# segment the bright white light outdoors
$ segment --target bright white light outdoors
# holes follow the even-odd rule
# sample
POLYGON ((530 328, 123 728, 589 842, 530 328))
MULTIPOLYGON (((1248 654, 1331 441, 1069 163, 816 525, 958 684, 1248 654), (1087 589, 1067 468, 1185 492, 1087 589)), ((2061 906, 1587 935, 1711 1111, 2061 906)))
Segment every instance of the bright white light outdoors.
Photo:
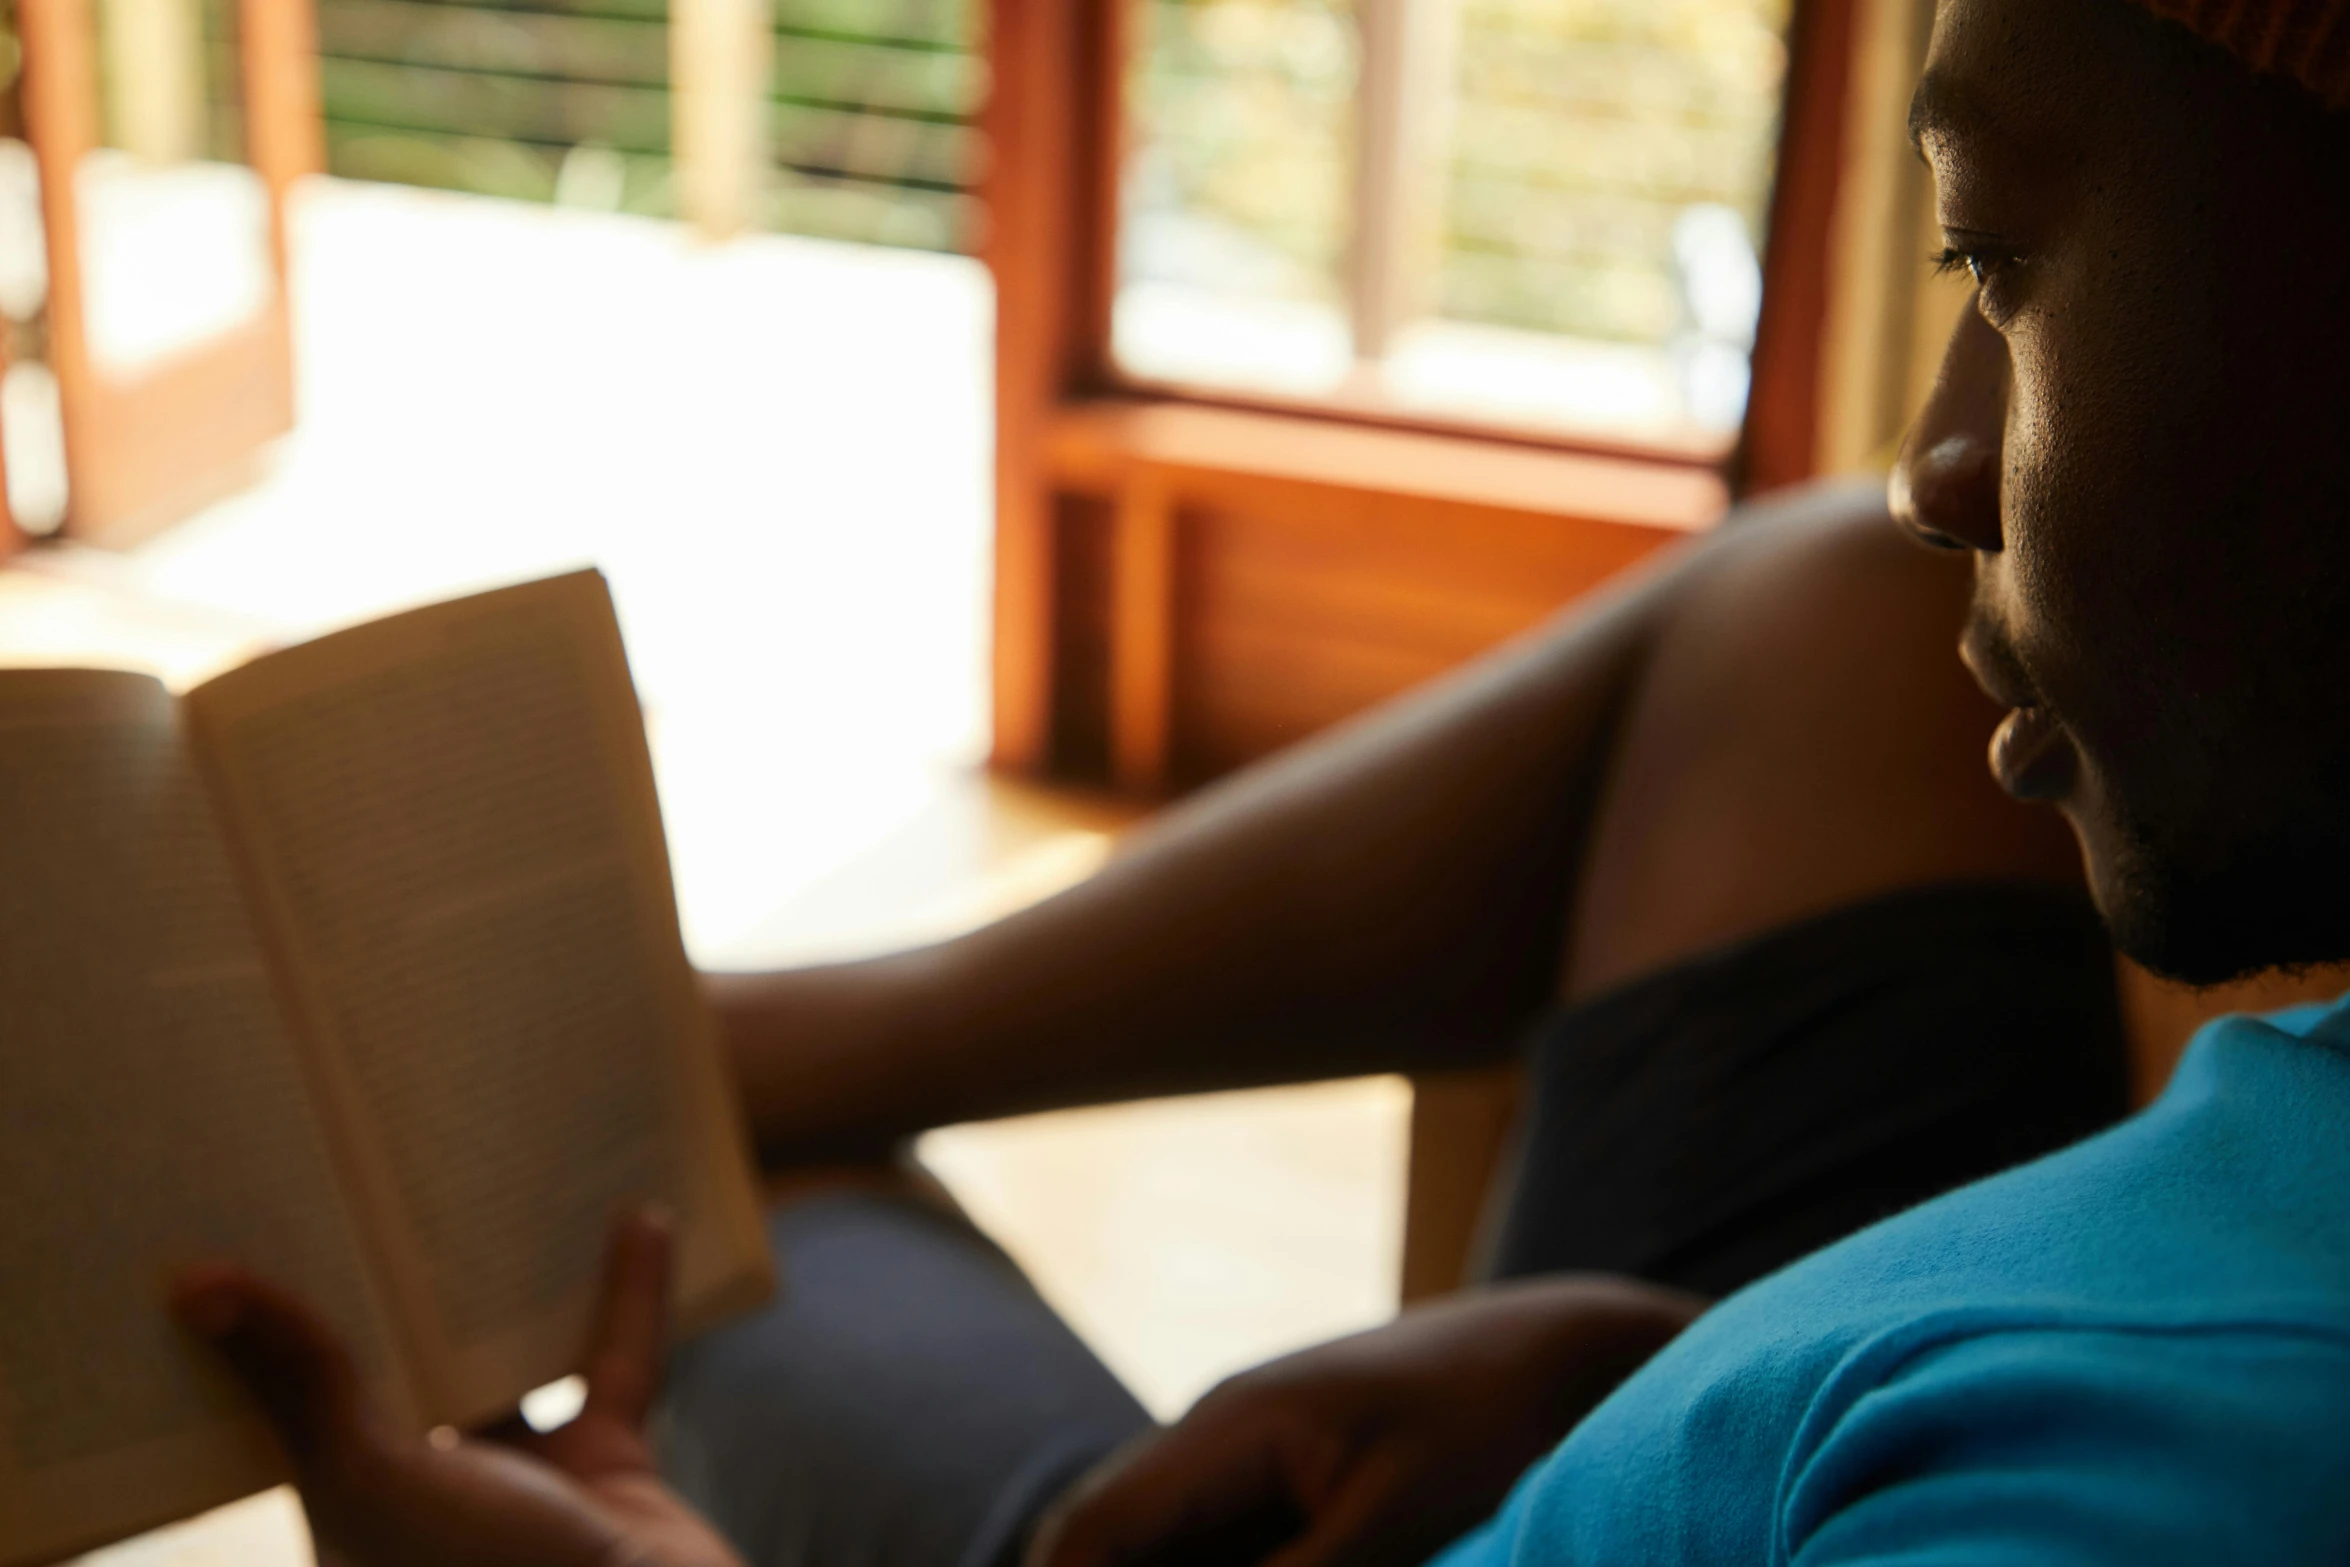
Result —
POLYGON ((0 317, 19 322, 32 321, 47 300, 48 272, 36 157, 30 145, 18 140, 0 139, 0 317))
POLYGON ((1668 433, 1689 421, 1671 352, 1651 345, 1601 342, 1475 323, 1428 319, 1404 329, 1381 368, 1384 385, 1397 402, 1408 407, 1514 422, 1567 424, 1615 434, 1668 433))
POLYGON ((1147 379, 1203 383, 1245 390, 1310 395, 1335 391, 1350 370, 1353 356, 1346 322, 1338 307, 1307 300, 1218 291, 1179 284, 1142 281, 1126 284, 1116 298, 1113 326, 1116 358, 1128 372, 1147 379))
POLYGON ((11 364, 0 378, 0 438, 5 440, 7 496, 13 519, 26 532, 42 536, 55 531, 64 521, 69 496, 62 408, 57 378, 45 363, 23 362, 11 364))
POLYGON ((522 1418, 533 1430, 543 1433, 555 1430, 569 1423, 578 1416, 584 1407, 587 1389, 583 1378, 571 1376, 543 1386, 524 1396, 519 1407, 522 1418))
POLYGON ((256 172, 241 165, 205 162, 154 166, 117 151, 101 151, 84 162, 77 179, 87 293, 87 329, 92 358, 99 373, 128 380, 251 321, 267 307, 276 285, 270 254, 268 192, 256 172))

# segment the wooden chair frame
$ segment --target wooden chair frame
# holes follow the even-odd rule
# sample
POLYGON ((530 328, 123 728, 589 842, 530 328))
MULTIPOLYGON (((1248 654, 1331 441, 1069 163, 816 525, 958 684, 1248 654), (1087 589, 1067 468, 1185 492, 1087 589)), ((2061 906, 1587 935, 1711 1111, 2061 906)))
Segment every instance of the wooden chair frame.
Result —
POLYGON ((313 18, 307 0, 239 0, 247 159, 265 183, 270 200, 270 251, 277 280, 268 305, 255 319, 131 382, 109 378, 90 356, 76 172, 102 142, 94 0, 19 0, 26 120, 39 165, 50 276, 50 358, 63 406, 70 499, 67 532, 110 543, 142 537, 243 482, 260 447, 293 428, 294 412, 286 198, 295 181, 324 168, 313 18))

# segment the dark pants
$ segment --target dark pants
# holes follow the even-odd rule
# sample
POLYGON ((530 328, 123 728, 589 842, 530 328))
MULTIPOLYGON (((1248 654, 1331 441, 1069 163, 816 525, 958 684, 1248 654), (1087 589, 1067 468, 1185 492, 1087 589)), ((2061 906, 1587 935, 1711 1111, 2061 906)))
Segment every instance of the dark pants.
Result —
MULTIPOLYGON (((1724 1294, 1856 1229, 1950 1188, 2063 1146, 2118 1119, 2126 1105, 2126 1066, 2106 937, 2079 897, 2005 886, 1923 890, 1849 909, 1672 968, 1549 1020, 1530 1041, 1532 1088, 1520 1162, 1494 1265, 1498 1276, 1597 1270, 1724 1294)), ((759 1567, 994 1567, 1015 1557, 1037 1515, 1079 1473, 1149 1425, 1149 1417, 994 1246, 961 1222, 908 1200, 845 1194, 795 1205, 769 1223, 787 1290, 765 1313, 687 1346, 674 1361, 660 1430, 669 1473, 759 1567)))

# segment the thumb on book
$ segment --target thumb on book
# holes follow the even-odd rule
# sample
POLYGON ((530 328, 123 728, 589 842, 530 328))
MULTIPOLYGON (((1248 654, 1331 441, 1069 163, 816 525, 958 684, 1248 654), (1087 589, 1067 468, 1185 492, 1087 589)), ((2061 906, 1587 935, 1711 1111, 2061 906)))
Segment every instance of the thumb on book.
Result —
POLYGON ((601 1295, 583 1368, 588 1387, 585 1414, 615 1420, 631 1431, 641 1427, 657 1394, 668 1330, 668 1304, 673 1263, 675 1219, 665 1207, 649 1206, 626 1216, 615 1225, 608 1246, 601 1295))
POLYGON ((298 1466, 311 1467, 362 1434, 362 1386, 350 1354, 330 1328, 298 1300, 241 1269, 223 1265, 204 1265, 184 1270, 174 1281, 171 1298, 173 1312, 183 1325, 212 1344, 262 1407, 298 1466))

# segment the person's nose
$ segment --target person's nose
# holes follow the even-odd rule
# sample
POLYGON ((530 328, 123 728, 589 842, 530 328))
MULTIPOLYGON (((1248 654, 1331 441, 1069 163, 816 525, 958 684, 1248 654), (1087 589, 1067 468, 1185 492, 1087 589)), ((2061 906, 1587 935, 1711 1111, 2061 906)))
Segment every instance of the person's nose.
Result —
POLYGON ((1971 303, 1953 330, 1931 397, 1907 436, 1890 481, 1889 498, 1895 518, 1924 542, 1942 548, 1996 552, 2002 548, 2000 493, 2009 368, 2005 342, 1971 303))

